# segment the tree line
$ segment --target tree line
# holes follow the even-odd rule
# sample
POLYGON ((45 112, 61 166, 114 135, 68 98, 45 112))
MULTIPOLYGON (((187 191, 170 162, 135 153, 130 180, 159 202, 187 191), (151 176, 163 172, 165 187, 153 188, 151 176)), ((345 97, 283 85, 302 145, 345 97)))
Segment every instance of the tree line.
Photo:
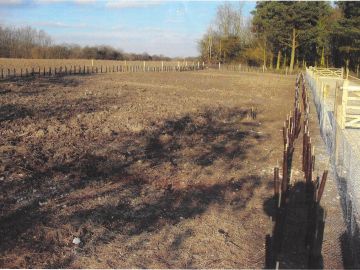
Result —
POLYGON ((29 26, 23 27, 6 27, 0 25, 0 57, 7 58, 22 58, 45 59, 93 59, 116 60, 126 60, 133 61, 138 60, 151 61, 149 60, 157 61, 161 60, 168 61, 172 58, 161 55, 150 55, 147 53, 138 54, 134 53, 126 53, 119 49, 104 45, 100 46, 84 46, 84 47, 74 44, 54 44, 51 37, 45 31, 35 29, 29 26))
POLYGON ((360 2, 353 1, 335 2, 336 3, 315 1, 262 1, 257 3, 250 19, 245 19, 242 13, 242 4, 236 4, 227 2, 218 7, 216 16, 206 32, 199 42, 199 48, 202 60, 209 62, 240 62, 262 66, 269 68, 279 69, 283 67, 289 67, 290 71, 297 67, 308 65, 321 66, 349 67, 353 69, 359 69, 360 55, 360 2))

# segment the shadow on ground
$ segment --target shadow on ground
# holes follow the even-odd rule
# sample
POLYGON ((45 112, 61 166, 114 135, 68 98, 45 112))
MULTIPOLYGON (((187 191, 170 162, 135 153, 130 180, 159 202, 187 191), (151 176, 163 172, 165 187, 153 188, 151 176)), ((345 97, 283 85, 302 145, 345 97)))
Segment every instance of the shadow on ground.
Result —
POLYGON ((272 235, 266 237, 266 268, 276 268, 277 261, 279 264, 278 268, 287 269, 323 269, 322 247, 325 221, 324 223, 325 216, 324 209, 319 205, 316 212, 310 210, 310 204, 308 204, 313 202, 313 198, 306 197, 306 186, 304 182, 296 182, 296 184, 289 189, 288 203, 277 211, 277 200, 273 196, 264 202, 264 211, 271 217, 274 222, 272 235), (317 225, 311 221, 316 219, 320 220, 317 225), (313 213, 317 213, 315 217, 313 213))
MULTIPOLYGON (((186 115, 180 118, 166 120, 138 133, 112 133, 91 141, 79 141, 79 148, 72 148, 64 155, 56 156, 57 142, 53 142, 53 153, 42 151, 27 153, 20 160, 15 160, 10 170, 20 166, 25 167, 27 174, 25 178, 9 179, 13 174, 5 174, 5 179, 0 182, 1 202, 0 215, 0 267, 67 267, 71 265, 74 256, 72 238, 77 234, 82 240, 81 249, 85 252, 91 252, 91 246, 100 246, 110 242, 119 234, 130 236, 151 232, 155 233, 164 227, 174 225, 185 219, 194 218, 203 214, 212 204, 227 205, 236 211, 244 209, 256 190, 262 184, 258 175, 246 175, 237 179, 225 175, 220 182, 196 182, 193 178, 195 174, 201 175, 207 170, 209 177, 218 170, 242 169, 242 161, 246 160, 248 151, 267 137, 256 132, 256 126, 251 130, 242 124, 249 111, 240 109, 219 108, 206 110, 200 113, 186 115)), ((39 111, 33 111, 32 115, 38 115, 39 111)), ((178 245, 180 238, 172 244, 178 245)))

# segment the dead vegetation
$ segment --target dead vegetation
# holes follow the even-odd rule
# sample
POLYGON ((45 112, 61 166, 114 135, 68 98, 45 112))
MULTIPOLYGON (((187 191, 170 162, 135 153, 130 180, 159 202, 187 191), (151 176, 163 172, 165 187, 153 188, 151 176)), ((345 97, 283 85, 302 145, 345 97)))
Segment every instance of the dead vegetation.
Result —
POLYGON ((291 105, 292 89, 294 78, 271 75, 248 75, 206 72, 190 73, 109 74, 100 76, 63 78, 46 78, 12 81, 1 84, 0 119, 0 204, 0 267, 101 267, 124 268, 130 267, 157 268, 263 267, 265 254, 264 237, 270 228, 269 218, 262 206, 272 194, 272 166, 281 153, 276 147, 282 144, 280 126, 291 105), (72 242, 75 237, 81 238, 77 246, 72 242))

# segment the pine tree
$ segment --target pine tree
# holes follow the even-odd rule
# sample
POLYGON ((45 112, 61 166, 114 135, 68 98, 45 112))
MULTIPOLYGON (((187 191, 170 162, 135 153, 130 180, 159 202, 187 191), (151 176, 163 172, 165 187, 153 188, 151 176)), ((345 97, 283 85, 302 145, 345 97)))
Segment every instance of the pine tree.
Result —
POLYGON ((349 65, 355 69, 358 64, 359 66, 360 54, 360 2, 350 1, 345 1, 343 2, 337 2, 338 7, 342 13, 342 18, 339 19, 335 27, 333 34, 333 44, 335 60, 336 64, 340 66, 344 64, 348 67, 349 65))

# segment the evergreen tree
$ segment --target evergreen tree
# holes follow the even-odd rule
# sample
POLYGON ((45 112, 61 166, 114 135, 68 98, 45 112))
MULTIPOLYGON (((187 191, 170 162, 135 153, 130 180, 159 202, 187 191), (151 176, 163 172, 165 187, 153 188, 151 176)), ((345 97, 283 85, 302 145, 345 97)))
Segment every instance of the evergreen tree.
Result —
POLYGON ((287 2, 283 1, 277 2, 258 2, 254 13, 253 23, 259 33, 278 50, 278 60, 277 66, 281 65, 280 64, 281 48, 291 48, 290 65, 290 71, 292 71, 295 63, 296 49, 304 44, 311 45, 312 43, 316 45, 316 27, 322 19, 328 16, 331 10, 329 3, 325 2, 308 2, 302 1, 298 2, 292 1, 287 2))
POLYGON ((342 14, 342 16, 338 21, 335 27, 332 35, 333 47, 333 53, 335 60, 335 65, 342 66, 344 63, 347 67, 349 66, 354 68, 359 65, 360 55, 360 2, 352 1, 348 1, 344 2, 336 2, 342 14))

